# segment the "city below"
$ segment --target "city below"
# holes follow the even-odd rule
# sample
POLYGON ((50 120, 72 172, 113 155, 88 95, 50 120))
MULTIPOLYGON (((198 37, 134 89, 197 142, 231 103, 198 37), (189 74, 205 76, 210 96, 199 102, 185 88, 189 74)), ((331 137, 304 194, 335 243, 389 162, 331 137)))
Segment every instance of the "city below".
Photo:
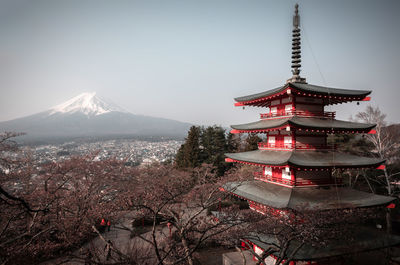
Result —
POLYGON ((133 139, 115 139, 111 140, 102 140, 86 142, 77 141, 73 141, 57 144, 49 144, 34 146, 26 146, 22 147, 23 152, 32 154, 33 160, 40 164, 51 162, 57 162, 75 156, 90 154, 95 154, 95 161, 103 160, 113 158, 124 161, 126 165, 134 166, 141 165, 148 165, 154 163, 167 163, 172 161, 183 141, 174 140, 148 141, 133 139))

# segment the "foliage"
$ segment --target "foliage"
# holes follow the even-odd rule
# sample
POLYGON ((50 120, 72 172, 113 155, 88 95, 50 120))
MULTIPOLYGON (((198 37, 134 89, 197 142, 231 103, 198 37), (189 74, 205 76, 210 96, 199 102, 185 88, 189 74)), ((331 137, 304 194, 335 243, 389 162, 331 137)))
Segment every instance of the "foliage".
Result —
MULTIPOLYGON (((226 143, 230 141, 238 143, 237 138, 226 136, 222 128, 214 127, 205 129, 193 127, 189 142, 193 151, 198 144, 198 158, 211 163, 200 165, 191 169, 181 170, 170 165, 155 165, 143 168, 133 168, 125 166, 125 162, 112 159, 101 161, 94 161, 95 154, 78 157, 72 157, 64 161, 38 165, 25 153, 21 153, 11 139, 18 134, 3 134, 0 140, 0 159, 1 163, 0 180, 0 230, 0 261, 5 264, 34 263, 78 247, 96 235, 101 238, 96 226, 102 218, 112 219, 115 224, 121 213, 131 212, 136 222, 149 224, 149 233, 141 226, 121 227, 130 231, 137 243, 131 246, 129 253, 123 252, 114 246, 112 242, 102 238, 111 255, 110 264, 193 264, 199 249, 216 242, 233 248, 252 231, 258 234, 269 234, 278 239, 260 257, 280 253, 289 260, 292 253, 286 253, 293 241, 309 244, 312 240, 322 243, 321 238, 334 239, 338 237, 340 231, 345 231, 354 216, 354 210, 349 214, 345 212, 317 212, 306 215, 288 211, 281 215, 271 214, 262 215, 243 206, 245 202, 231 198, 229 190, 221 192, 220 188, 225 182, 232 181, 240 182, 252 179, 252 170, 247 166, 241 166, 225 171, 224 177, 220 177, 214 161, 218 161, 218 150, 230 151, 238 147, 226 143), (332 223, 339 223, 338 228, 332 227, 332 223)), ((78 257, 82 262, 103 263, 105 259, 104 254, 87 251, 78 257)), ((365 217, 364 212, 357 216, 365 217)))
POLYGON ((367 220, 375 222, 382 214, 382 210, 377 208, 369 209, 359 209, 355 208, 320 211, 284 210, 279 210, 269 207, 264 207, 263 214, 253 211, 243 212, 249 221, 245 224, 247 229, 238 228, 234 228, 227 234, 221 234, 220 239, 222 243, 228 246, 233 246, 239 242, 257 259, 256 264, 266 264, 264 260, 272 255, 277 258, 273 264, 289 264, 300 250, 307 252, 304 248, 312 247, 317 249, 338 244, 347 244, 354 247, 353 244, 357 237, 357 232, 362 224, 367 225, 367 220), (263 251, 256 253, 252 247, 252 242, 256 242, 264 246, 263 251))
POLYGON ((228 152, 233 152, 240 151, 241 147, 241 139, 240 134, 236 134, 228 133, 227 140, 227 145, 228 152))
POLYGON ((372 124, 376 124, 375 131, 377 132, 374 134, 367 134, 366 136, 369 142, 371 142, 374 148, 375 149, 370 150, 378 156, 378 157, 383 159, 388 158, 394 150, 396 144, 393 140, 393 135, 386 129, 387 125, 386 120, 385 122, 386 115, 380 111, 379 107, 375 107, 368 105, 365 111, 357 113, 356 119, 366 123, 372 124))
POLYGON ((226 135, 225 130, 222 128, 217 126, 201 127, 191 126, 184 144, 180 148, 177 153, 175 161, 177 168, 196 168, 204 163, 213 165, 218 176, 222 176, 226 171, 230 169, 231 164, 225 163, 225 158, 224 153, 235 151, 240 142, 231 134, 226 135))
POLYGON ((200 157, 200 135, 201 131, 199 127, 193 126, 189 129, 188 136, 185 141, 185 142, 180 148, 178 151, 176 158, 176 162, 177 166, 181 168, 185 168, 188 167, 193 168, 200 165, 201 164, 200 157))
MULTIPOLYGON (((178 170, 168 165, 156 165, 144 168, 133 168, 125 166, 125 162, 111 159, 103 161, 94 161, 95 154, 78 157, 72 157, 63 161, 39 165, 23 152, 10 140, 18 134, 3 134, 0 143, 1 151, 0 214, 1 218, 0 251, 2 264, 34 263, 64 253, 69 253, 96 235, 101 218, 111 219, 116 223, 121 213, 132 210, 136 219, 151 220, 153 240, 141 235, 144 231, 138 230, 132 231, 134 235, 148 243, 132 246, 131 253, 123 253, 104 239, 106 246, 112 250, 113 261, 122 264, 143 264, 143 258, 151 257, 150 265, 157 259, 162 264, 167 261, 178 263, 192 260, 197 249, 205 244, 217 234, 227 231, 229 227, 237 225, 223 222, 215 222, 215 218, 207 214, 211 208, 215 208, 228 194, 220 192, 219 188, 222 184, 222 179, 217 176, 218 172, 213 165, 203 165, 191 171, 178 170), (172 224, 174 237, 162 236, 164 232, 157 230, 161 222, 168 222, 172 224), (150 252, 146 257, 130 254, 150 252)), ((216 157, 215 150, 226 147, 224 131, 218 127, 210 131, 215 136, 211 142, 206 143, 206 138, 201 139, 208 152, 216 157)), ((74 258, 90 262, 100 263, 104 260, 104 256, 89 251, 74 258)), ((194 147, 199 140, 198 136, 199 130, 193 128, 190 137, 194 147)), ((248 174, 237 171, 228 174, 238 180, 243 176, 252 177, 248 174)), ((234 216, 236 212, 226 209, 227 215, 234 216)))
MULTIPOLYGON (((223 183, 228 178, 240 179, 244 177, 236 171, 231 172, 223 179, 214 175, 210 177, 212 166, 204 165, 193 172, 182 171, 165 166, 154 167, 143 170, 137 177, 139 181, 126 188, 126 192, 121 198, 123 203, 139 213, 138 218, 146 218, 152 220, 150 235, 142 235, 133 231, 141 240, 143 244, 151 246, 153 255, 157 261, 153 264, 193 264, 196 251, 219 235, 228 232, 231 228, 239 226, 243 220, 239 216, 239 208, 232 204, 227 207, 221 207, 221 202, 229 198, 229 193, 219 191, 223 183), (209 209, 219 208, 219 216, 209 215, 209 209), (135 193, 130 192, 134 187, 135 193)), ((248 174, 247 178, 252 177, 248 174)))
POLYGON ((379 107, 375 107, 368 105, 365 111, 357 113, 356 119, 363 122, 371 124, 376 124, 375 130, 376 134, 367 134, 365 137, 367 143, 372 147, 369 153, 378 158, 386 160, 386 166, 383 171, 383 175, 379 175, 373 174, 371 180, 384 186, 385 186, 388 195, 393 195, 394 191, 391 183, 394 176, 400 175, 400 171, 394 171, 398 165, 396 167, 396 162, 399 163, 398 149, 399 145, 399 136, 396 131, 388 127, 387 123, 385 120, 386 114, 382 113, 379 107))
POLYGON ((258 148, 258 143, 262 141, 262 139, 256 134, 258 133, 250 133, 246 139, 245 151, 250 151, 259 149, 258 148))
POLYGON ((78 246, 92 236, 91 226, 103 218, 114 219, 119 207, 114 200, 116 191, 112 184, 123 179, 125 174, 129 175, 122 162, 111 159, 106 161, 92 161, 96 154, 79 157, 73 157, 61 162, 54 162, 43 165, 37 165, 26 155, 18 151, 17 147, 9 140, 18 134, 4 133, 0 139, 0 157, 2 169, 0 173, 0 260, 2 264, 13 263, 34 263, 41 259, 50 257, 60 252, 78 246))
POLYGON ((371 156, 370 150, 374 147, 363 137, 358 135, 348 134, 335 134, 333 135, 329 135, 327 140, 329 145, 330 144, 335 144, 337 148, 338 151, 351 154, 363 156, 371 156))
POLYGON ((378 107, 368 106, 365 110, 356 114, 355 121, 365 123, 377 125, 374 129, 377 133, 373 134, 356 135, 350 134, 337 134, 328 136, 328 142, 336 144, 338 152, 344 152, 366 157, 373 157, 385 160, 385 170, 370 170, 364 169, 348 170, 337 172, 348 178, 348 182, 349 186, 371 191, 375 193, 394 195, 400 192, 398 188, 390 183, 398 179, 400 168, 400 153, 399 149, 400 143, 399 125, 388 125, 385 120, 386 116, 378 107))

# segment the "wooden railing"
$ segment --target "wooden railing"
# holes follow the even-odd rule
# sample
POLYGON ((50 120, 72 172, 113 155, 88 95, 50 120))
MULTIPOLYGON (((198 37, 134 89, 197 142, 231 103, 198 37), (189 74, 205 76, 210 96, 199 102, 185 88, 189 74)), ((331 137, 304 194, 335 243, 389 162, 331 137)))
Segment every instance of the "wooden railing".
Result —
POLYGON ((268 113, 260 114, 260 118, 263 119, 268 119, 277 117, 288 116, 293 116, 312 117, 321 117, 334 119, 336 115, 336 112, 322 112, 304 111, 293 110, 291 111, 281 111, 272 113, 268 113))
POLYGON ((329 150, 336 149, 338 145, 330 144, 304 144, 298 143, 294 144, 288 143, 271 143, 262 142, 258 143, 258 148, 261 150, 272 150, 276 149, 278 150, 282 149, 291 150, 295 149, 298 150, 329 150))
POLYGON ((296 180, 284 179, 280 177, 268 176, 264 175, 263 172, 254 172, 254 178, 258 180, 274 182, 286 185, 295 186, 301 186, 320 185, 324 185, 335 184, 339 185, 343 183, 341 179, 330 179, 325 178, 308 180, 304 179, 300 180, 296 180))

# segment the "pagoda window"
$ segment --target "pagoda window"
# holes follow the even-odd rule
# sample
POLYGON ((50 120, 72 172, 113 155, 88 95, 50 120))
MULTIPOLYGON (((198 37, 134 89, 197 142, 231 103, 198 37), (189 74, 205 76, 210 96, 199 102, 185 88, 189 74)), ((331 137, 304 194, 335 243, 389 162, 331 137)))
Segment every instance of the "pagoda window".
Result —
POLYGON ((292 104, 289 104, 285 105, 285 114, 291 114, 292 112, 292 104))
POLYGON ((286 168, 283 168, 282 171, 282 179, 286 179, 291 180, 291 175, 290 170, 287 166, 286 168))
POLYGON ((276 116, 278 111, 277 107, 271 107, 271 111, 269 112, 271 112, 271 116, 276 116))
POLYGON ((290 136, 284 136, 284 147, 287 148, 292 148, 292 137, 290 136))
POLYGON ((272 167, 265 167, 264 173, 265 171, 265 176, 273 177, 272 176, 272 167))
POLYGON ((263 253, 264 252, 263 249, 262 249, 256 245, 254 243, 254 250, 255 254, 258 254, 256 255, 261 256, 263 253))
MULTIPOLYGON (((264 261, 265 264, 274 264, 276 263, 276 259, 272 256, 269 256, 265 258, 264 261)), ((296 263, 292 263, 291 261, 290 265, 292 265, 296 263)))
POLYGON ((268 145, 271 147, 275 147, 276 137, 274 136, 269 136, 268 139, 268 145))

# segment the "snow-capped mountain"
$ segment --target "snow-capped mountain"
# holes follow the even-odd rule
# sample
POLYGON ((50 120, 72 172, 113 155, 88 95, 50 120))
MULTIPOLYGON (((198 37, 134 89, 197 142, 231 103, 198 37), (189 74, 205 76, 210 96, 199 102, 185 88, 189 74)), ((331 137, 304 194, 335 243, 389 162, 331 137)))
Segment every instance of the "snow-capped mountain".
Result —
POLYGON ((84 93, 77 96, 69 100, 50 109, 50 115, 57 113, 73 113, 80 112, 89 116, 94 116, 103 114, 114 111, 127 112, 121 108, 98 97, 95 92, 90 93, 84 93))
POLYGON ((168 119, 133 114, 126 111, 114 104, 110 103, 96 95, 96 93, 84 93, 52 108, 43 112, 25 117, 3 122, 0 122, 0 132, 7 131, 26 132, 25 139, 33 139, 38 138, 46 140, 50 138, 61 138, 111 136, 154 136, 183 137, 187 132, 191 124, 168 119))

